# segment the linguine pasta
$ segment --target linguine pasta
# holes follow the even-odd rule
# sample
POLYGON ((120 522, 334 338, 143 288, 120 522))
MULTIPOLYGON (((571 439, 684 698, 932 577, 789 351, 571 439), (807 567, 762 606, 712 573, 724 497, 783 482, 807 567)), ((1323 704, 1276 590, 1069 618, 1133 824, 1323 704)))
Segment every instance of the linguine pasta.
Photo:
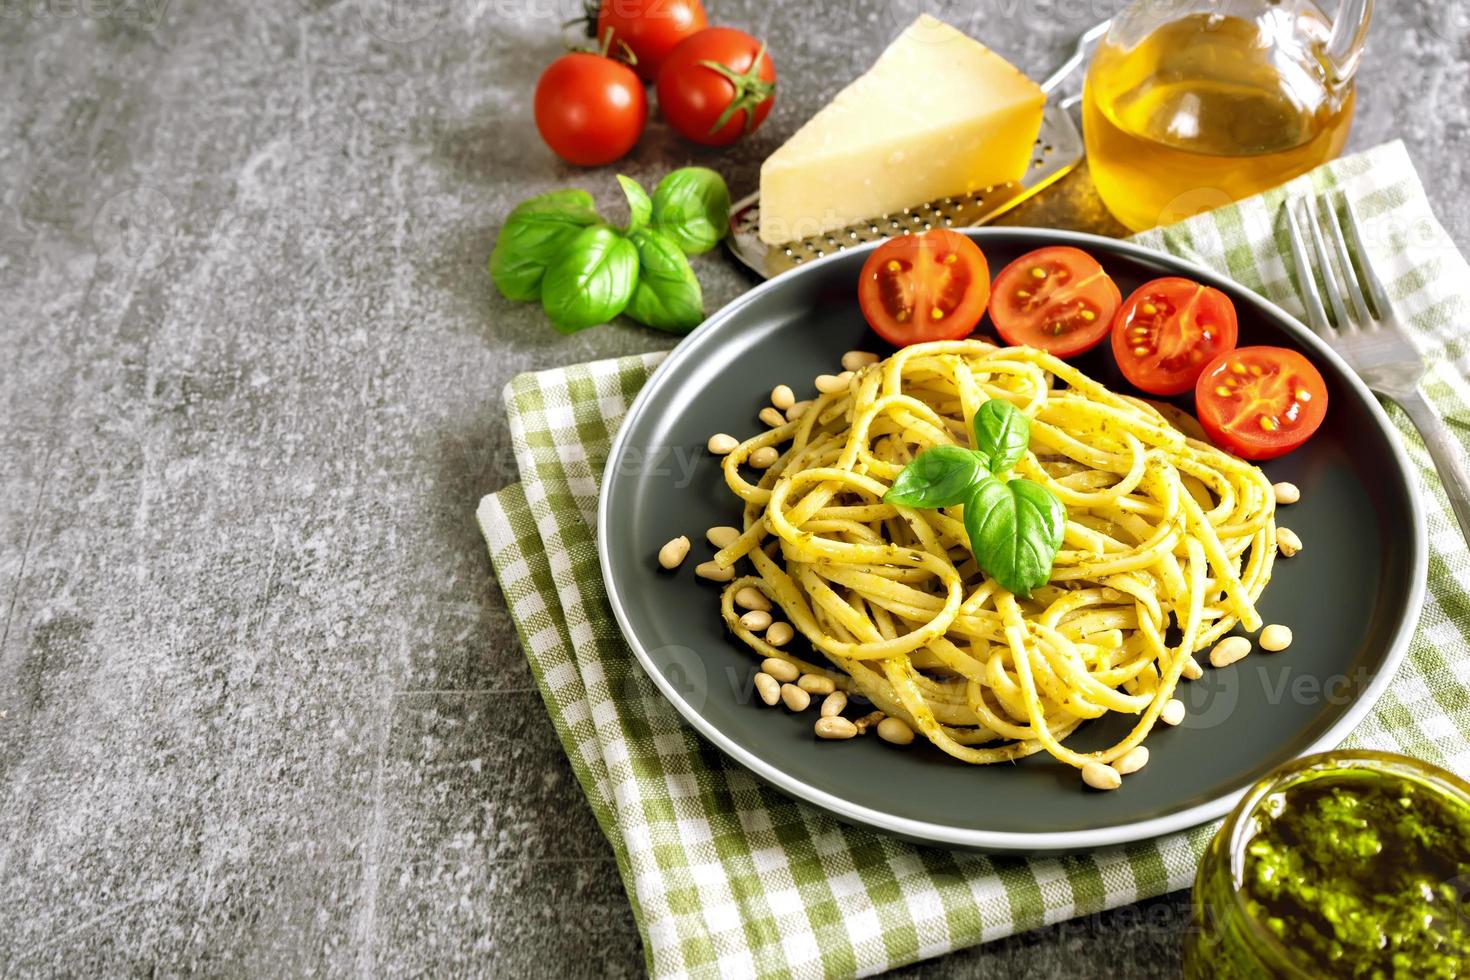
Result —
POLYGON ((744 504, 743 533, 713 559, 722 569, 748 558, 755 574, 738 575, 725 587, 720 604, 726 625, 761 657, 775 657, 868 699, 961 761, 980 764, 1012 760, 1043 751, 1072 766, 1115 761, 1143 741, 1158 720, 1192 654, 1218 640, 1238 622, 1253 632, 1262 624, 1253 604, 1269 579, 1276 548, 1272 486, 1260 469, 1186 434, 1150 404, 1113 393, 1064 362, 1033 348, 998 349, 981 340, 913 345, 853 375, 847 389, 821 395, 800 417, 743 442, 723 459, 726 482, 744 504), (907 463, 928 446, 970 443, 971 418, 991 398, 1007 399, 1031 418, 1031 447, 1012 472, 1050 488, 1067 508, 1065 535, 1048 583, 1019 598, 982 573, 971 554, 959 507, 926 511, 882 503, 882 497, 907 463), (780 609, 812 647, 812 662, 775 646, 741 624, 733 596, 744 587, 755 587, 780 609), (1063 742, 1082 723, 1110 712, 1137 719, 1126 738, 1098 752, 1075 752, 1063 742), (740 467, 766 446, 781 454, 754 484, 740 467))

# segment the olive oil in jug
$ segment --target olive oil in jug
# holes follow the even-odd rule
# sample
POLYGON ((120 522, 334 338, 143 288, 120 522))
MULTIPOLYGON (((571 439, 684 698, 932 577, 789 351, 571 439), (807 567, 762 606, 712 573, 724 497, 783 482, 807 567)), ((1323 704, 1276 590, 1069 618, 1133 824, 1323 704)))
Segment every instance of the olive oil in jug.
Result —
POLYGON ((1323 54, 1334 28, 1314 5, 1302 2, 1268 3, 1253 17, 1200 11, 1159 25, 1116 24, 1095 53, 1085 83, 1083 106, 1084 135, 1092 178, 1105 204, 1119 221, 1135 231, 1173 222, 1275 186, 1338 155, 1346 140, 1354 106, 1354 88, 1323 54))

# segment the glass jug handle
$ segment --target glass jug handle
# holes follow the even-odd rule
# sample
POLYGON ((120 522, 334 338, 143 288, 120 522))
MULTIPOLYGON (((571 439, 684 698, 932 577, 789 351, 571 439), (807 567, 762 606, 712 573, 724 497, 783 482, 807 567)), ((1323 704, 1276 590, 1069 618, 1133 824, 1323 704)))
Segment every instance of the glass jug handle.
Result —
POLYGON ((1322 53, 1323 57, 1332 73, 1333 88, 1345 87, 1351 80, 1362 54, 1373 7, 1374 0, 1341 0, 1330 37, 1322 53))

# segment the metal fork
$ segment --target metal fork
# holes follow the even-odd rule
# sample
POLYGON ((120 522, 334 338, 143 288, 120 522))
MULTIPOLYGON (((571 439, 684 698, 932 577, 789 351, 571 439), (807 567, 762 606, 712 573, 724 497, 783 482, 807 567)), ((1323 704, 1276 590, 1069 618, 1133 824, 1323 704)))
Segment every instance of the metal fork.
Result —
POLYGON ((1347 230, 1346 238, 1334 202, 1325 194, 1286 205, 1287 225, 1298 285, 1307 309, 1310 326, 1341 355, 1373 392, 1400 405, 1423 437, 1465 538, 1470 544, 1470 479, 1458 445, 1418 386, 1427 368, 1395 313, 1386 290, 1373 269, 1355 209, 1345 195, 1339 196, 1347 230), (1306 250, 1309 238, 1317 271, 1306 250), (1331 317, 1323 304, 1322 293, 1326 295, 1331 317), (1359 284, 1359 272, 1366 291, 1359 284), (1323 287, 1319 293, 1317 276, 1323 287))

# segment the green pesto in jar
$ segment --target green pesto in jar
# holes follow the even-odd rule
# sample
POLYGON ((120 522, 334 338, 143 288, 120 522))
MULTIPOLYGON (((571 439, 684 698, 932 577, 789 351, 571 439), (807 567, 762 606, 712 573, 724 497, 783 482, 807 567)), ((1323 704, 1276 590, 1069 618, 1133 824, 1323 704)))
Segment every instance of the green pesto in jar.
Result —
POLYGON ((1340 768, 1309 775, 1267 795, 1257 808, 1245 847, 1239 884, 1248 914, 1298 960, 1316 972, 1345 977, 1454 977, 1464 975, 1470 944, 1470 806, 1414 779, 1381 770, 1340 768))

